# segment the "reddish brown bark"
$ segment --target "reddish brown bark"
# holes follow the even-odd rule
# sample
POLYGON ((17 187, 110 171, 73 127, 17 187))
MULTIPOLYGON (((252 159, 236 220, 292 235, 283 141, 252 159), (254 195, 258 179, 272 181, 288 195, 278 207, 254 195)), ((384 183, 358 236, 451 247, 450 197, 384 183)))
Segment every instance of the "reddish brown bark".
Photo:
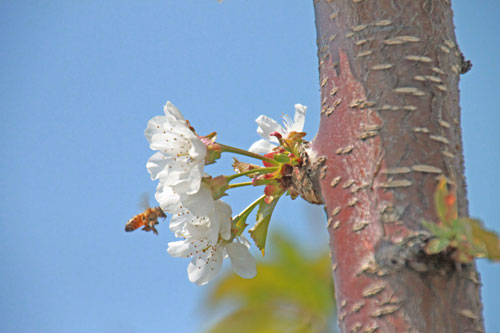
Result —
POLYGON ((427 237, 421 220, 437 221, 432 198, 438 175, 444 175, 456 185, 460 215, 468 214, 462 155, 458 85, 461 62, 461 54, 456 45, 451 9, 449 1, 419 0, 406 1, 386 0, 314 0, 317 27, 322 108, 320 130, 312 145, 315 154, 327 157, 326 168, 320 177, 321 191, 327 212, 340 328, 345 332, 472 332, 483 331, 478 275, 474 265, 457 265, 444 255, 431 257, 421 251, 427 237))

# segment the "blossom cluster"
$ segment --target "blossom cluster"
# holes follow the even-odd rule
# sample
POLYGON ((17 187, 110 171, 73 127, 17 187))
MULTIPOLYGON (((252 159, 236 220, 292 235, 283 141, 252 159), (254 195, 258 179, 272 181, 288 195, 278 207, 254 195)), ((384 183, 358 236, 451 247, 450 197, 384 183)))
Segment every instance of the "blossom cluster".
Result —
MULTIPOLYGON (((191 259, 188 269, 189 280, 199 285, 205 284, 215 276, 220 269, 224 258, 229 258, 234 272, 245 278, 253 278, 256 274, 256 263, 249 251, 250 244, 242 234, 247 225, 245 221, 251 211, 257 205, 269 203, 273 197, 268 195, 265 202, 259 199, 245 211, 233 218, 231 207, 220 199, 229 188, 245 185, 271 185, 279 182, 284 164, 274 157, 285 152, 282 139, 290 137, 290 133, 302 132, 306 108, 298 103, 296 107, 295 121, 285 118, 285 128, 266 116, 261 116, 256 120, 259 126, 258 132, 263 138, 252 145, 246 154, 263 160, 266 167, 248 167, 244 170, 240 168, 235 175, 212 178, 205 170, 205 165, 213 163, 223 151, 242 152, 241 150, 215 143, 215 136, 200 136, 172 103, 167 102, 164 108, 164 115, 154 117, 148 123, 145 133, 151 149, 156 151, 147 162, 147 168, 152 179, 158 181, 155 197, 163 211, 171 216, 169 223, 170 230, 181 240, 168 243, 168 253, 175 257, 186 257, 191 259), (229 181, 242 176, 252 177, 252 182, 229 185, 229 181)), ((294 156, 293 151, 287 148, 287 156, 294 156)), ((272 193, 278 197, 283 193, 272 193)), ((250 166, 250 164, 242 163, 240 165, 250 166)))
POLYGON ((152 179, 159 181, 155 197, 164 212, 172 214, 170 222, 170 229, 178 237, 184 238, 183 240, 169 243, 168 251, 172 256, 183 257, 193 257, 187 271, 190 281, 200 285, 207 283, 221 269, 222 259, 228 255, 232 262, 234 271, 243 277, 251 278, 256 274, 256 267, 255 262, 248 249, 248 242, 237 238, 231 239, 231 207, 226 203, 220 200, 214 200, 208 185, 202 182, 205 159, 207 152, 206 146, 175 106, 168 101, 164 107, 165 115, 157 116, 150 120, 144 133, 150 144, 150 148, 158 151, 147 161, 147 167, 152 179))

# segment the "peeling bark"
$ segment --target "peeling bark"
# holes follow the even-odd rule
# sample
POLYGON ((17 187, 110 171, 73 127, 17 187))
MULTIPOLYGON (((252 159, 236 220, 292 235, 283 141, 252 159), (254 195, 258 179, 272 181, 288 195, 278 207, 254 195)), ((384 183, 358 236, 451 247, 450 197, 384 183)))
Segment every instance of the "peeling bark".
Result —
POLYGON ((473 265, 457 265, 445 255, 427 256, 422 252, 427 236, 421 220, 437 221, 432 198, 438 176, 443 174, 456 186, 459 214, 464 217, 468 214, 462 152, 458 85, 459 75, 463 70, 462 55, 457 47, 449 1, 416 0, 410 1, 384 0, 316 0, 315 5, 321 93, 321 120, 319 132, 311 145, 315 155, 327 157, 319 182, 327 214, 340 328, 347 332, 483 332, 478 273, 473 265))

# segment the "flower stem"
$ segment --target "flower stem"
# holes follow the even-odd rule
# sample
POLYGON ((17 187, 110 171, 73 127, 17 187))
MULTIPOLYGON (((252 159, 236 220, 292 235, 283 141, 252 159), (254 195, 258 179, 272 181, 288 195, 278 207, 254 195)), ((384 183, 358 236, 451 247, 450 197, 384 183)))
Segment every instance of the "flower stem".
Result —
POLYGON ((240 187, 253 185, 254 184, 250 181, 251 182, 245 182, 233 184, 229 184, 228 187, 228 189, 240 187))
POLYGON ((235 220, 239 219, 242 216, 246 215, 251 211, 264 199, 266 195, 264 194, 257 199, 248 206, 241 212, 236 216, 232 219, 235 220))
POLYGON ((231 175, 226 177, 227 180, 230 181, 234 179, 242 176, 254 174, 258 174, 269 173, 275 171, 279 169, 279 167, 265 167, 263 168, 257 168, 242 172, 231 175))
POLYGON ((217 143, 221 148, 223 153, 224 152, 230 152, 258 159, 276 165, 280 164, 278 162, 274 160, 258 154, 254 153, 238 148, 218 143, 217 143))

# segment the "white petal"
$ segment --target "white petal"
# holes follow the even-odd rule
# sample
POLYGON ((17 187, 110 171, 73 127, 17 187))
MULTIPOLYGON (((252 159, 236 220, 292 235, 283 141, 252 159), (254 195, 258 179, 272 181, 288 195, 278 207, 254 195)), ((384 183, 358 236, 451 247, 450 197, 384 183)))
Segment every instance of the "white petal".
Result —
POLYGON ((183 207, 187 208, 193 215, 198 216, 208 216, 214 208, 214 200, 213 200, 210 188, 207 184, 201 183, 199 191, 191 195, 187 195, 181 194, 181 200, 183 207))
POLYGON ((292 125, 288 130, 289 132, 293 131, 297 132, 301 132, 303 129, 305 122, 305 116, 307 109, 307 107, 303 105, 299 104, 295 104, 295 112, 294 121, 292 125))
POLYGON ((185 193, 190 195, 199 192, 202 182, 201 183, 203 173, 204 165, 204 161, 203 163, 194 165, 192 165, 188 175, 187 175, 189 183, 187 188, 185 191, 185 193))
POLYGON ((176 119, 179 120, 184 120, 184 118, 178 109, 169 101, 167 101, 167 102, 164 106, 164 111, 167 116, 171 116, 176 119))
MULTIPOLYGON (((184 209, 180 209, 177 213, 173 213, 169 223, 169 227, 172 232, 174 232, 176 237, 183 237, 187 238, 192 236, 189 231, 187 227, 191 222, 195 218, 189 212, 188 210, 184 209)), ((208 220, 206 224, 208 225, 208 220)))
POLYGON ((164 155, 160 152, 157 152, 151 156, 148 161, 146 165, 147 169, 150 174, 151 179, 154 180, 158 179, 167 169, 168 171, 168 165, 171 160, 171 158, 164 155))
POLYGON ((182 170, 174 169, 177 165, 172 165, 169 175, 165 182, 171 186, 179 193, 186 195, 191 195, 195 194, 199 191, 201 183, 201 178, 203 167, 202 165, 188 165, 183 166, 182 170))
POLYGON ((186 240, 182 240, 184 241, 169 242, 168 244, 168 248, 167 250, 170 255, 174 257, 189 257, 191 252, 190 243, 186 240))
POLYGON ((190 142, 179 135, 175 132, 170 132, 164 129, 164 131, 153 133, 151 137, 150 149, 154 150, 158 150, 165 154, 175 158, 181 156, 189 156, 189 150, 191 146, 190 142))
POLYGON ((215 210, 214 208, 215 215, 214 217, 215 221, 211 220, 211 228, 217 228, 220 235, 223 239, 228 240, 231 236, 231 220, 232 210, 230 206, 226 203, 218 199, 215 203, 215 210))
POLYGON ((171 220, 169 226, 170 230, 174 233, 175 237, 182 238, 186 238, 191 237, 189 233, 186 229, 186 223, 182 223, 182 221, 176 220, 171 220))
POLYGON ((227 244, 226 247, 227 252, 231 261, 233 271, 240 276, 244 278, 251 278, 255 277, 256 273, 256 262, 254 258, 250 253, 246 246, 238 242, 232 242, 234 243, 227 244))
POLYGON ((200 161, 205 159, 206 153, 206 147, 200 139, 196 138, 196 139, 191 140, 191 146, 189 150, 189 154, 193 159, 200 160, 200 161))
POLYGON ((222 263, 223 251, 223 246, 209 248, 205 251, 193 256, 192 260, 188 266, 188 276, 190 281, 195 283, 198 285, 204 285, 216 275, 219 271, 221 267, 222 263))
POLYGON ((178 212, 181 206, 180 197, 173 191, 171 187, 167 186, 160 182, 157 187, 157 190, 155 194, 155 198, 165 212, 174 213, 178 212))
POLYGON ((250 246, 250 243, 248 239, 243 235, 240 235, 239 238, 240 243, 241 243, 247 247, 249 250, 250 246))
POLYGON ((219 239, 219 234, 218 230, 210 227, 211 228, 208 228, 204 235, 205 236, 208 243, 211 244, 216 244, 219 239))
POLYGON ((165 116, 156 116, 149 120, 146 128, 144 133, 146 138, 147 138, 148 142, 152 143, 151 142, 152 135, 156 133, 162 129, 165 122, 165 116))
POLYGON ((249 148, 249 151, 254 153, 263 155, 268 153, 272 151, 272 148, 277 147, 269 142, 269 141, 262 139, 257 141, 249 148))
POLYGON ((280 125, 274 120, 264 115, 260 115, 256 120, 256 121, 259 126, 257 130, 257 133, 263 137, 265 139, 269 140, 273 142, 279 143, 279 142, 274 136, 270 136, 270 134, 274 132, 278 132, 282 134, 283 135, 285 135, 285 131, 283 127, 280 125))
POLYGON ((218 235, 217 231, 211 228, 206 224, 198 224, 186 223, 185 226, 186 229, 189 234, 190 238, 197 240, 207 240, 208 243, 212 244, 216 244, 216 243, 218 239, 218 235))

